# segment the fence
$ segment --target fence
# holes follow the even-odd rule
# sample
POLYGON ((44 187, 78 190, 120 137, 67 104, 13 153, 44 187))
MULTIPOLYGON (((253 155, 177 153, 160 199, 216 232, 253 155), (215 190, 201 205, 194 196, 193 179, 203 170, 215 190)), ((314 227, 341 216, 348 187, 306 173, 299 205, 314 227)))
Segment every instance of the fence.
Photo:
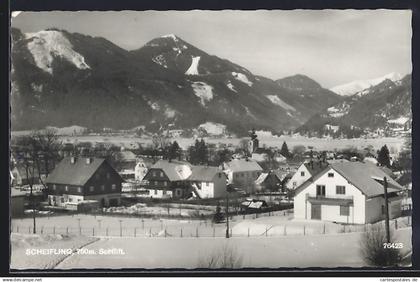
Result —
MULTIPOLYGON (((78 226, 47 225, 43 224, 37 224, 36 231, 37 234, 51 234, 74 235, 116 237, 152 237, 193 238, 208 237, 221 238, 226 236, 226 223, 217 224, 207 221, 203 221, 188 223, 182 226, 178 224, 174 225, 166 224, 162 221, 153 222, 153 224, 142 221, 139 225, 119 219, 118 224, 104 225, 100 219, 93 225, 88 226, 81 224, 78 226)), ((307 224, 303 223, 292 223, 287 220, 284 224, 272 225, 250 226, 239 224, 229 228, 229 233, 230 237, 263 237, 300 236, 328 234, 363 232, 367 231, 374 224, 356 225, 344 225, 328 223, 307 224)), ((390 221, 390 228, 394 230, 411 226, 411 217, 406 217, 390 221)), ((12 232, 28 234, 33 234, 33 226, 30 224, 22 224, 18 222, 12 225, 12 232)), ((232 221, 232 226, 236 223, 232 221)), ((383 222, 375 224, 385 224, 383 222)))

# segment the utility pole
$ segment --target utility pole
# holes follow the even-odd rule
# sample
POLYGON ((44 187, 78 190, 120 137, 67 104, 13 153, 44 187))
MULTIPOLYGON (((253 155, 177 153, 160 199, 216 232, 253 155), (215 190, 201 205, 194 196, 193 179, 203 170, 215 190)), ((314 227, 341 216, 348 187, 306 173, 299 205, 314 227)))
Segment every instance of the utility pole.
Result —
POLYGON ((226 238, 227 238, 231 237, 229 235, 229 192, 227 188, 226 201, 226 238))
POLYGON ((384 177, 384 183, 383 185, 384 189, 385 207, 385 221, 386 235, 387 243, 390 243, 390 236, 389 221, 389 217, 388 200, 387 190, 388 186, 387 179, 388 178, 384 177))

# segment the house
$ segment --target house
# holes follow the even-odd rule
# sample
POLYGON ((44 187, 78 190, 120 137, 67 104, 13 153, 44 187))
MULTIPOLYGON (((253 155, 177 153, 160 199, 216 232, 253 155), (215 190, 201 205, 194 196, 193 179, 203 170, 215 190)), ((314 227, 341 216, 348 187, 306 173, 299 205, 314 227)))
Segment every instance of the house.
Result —
POLYGON ((241 203, 241 209, 244 210, 261 210, 267 208, 268 206, 265 200, 253 199, 247 198, 246 200, 241 203))
POLYGON ((121 192, 121 185, 123 180, 113 167, 103 158, 85 158, 67 157, 62 160, 51 173, 46 180, 48 188, 48 202, 50 206, 57 206, 65 208, 79 202, 81 204, 86 201, 96 201, 100 203, 100 206, 115 206, 120 204, 121 192))
MULTIPOLYGON (((200 198, 218 198, 225 197, 227 192, 226 187, 227 177, 223 171, 217 167, 203 166, 193 166, 191 175, 187 178, 187 182, 190 183, 195 195, 200 198)), ((175 196, 178 196, 179 190, 175 192, 175 196)))
POLYGON ((10 204, 11 208, 11 215, 12 217, 16 217, 23 216, 24 214, 24 208, 26 193, 12 188, 11 191, 11 200, 10 204))
POLYGON ((286 184, 286 188, 290 190, 293 190, 297 188, 302 184, 320 171, 322 171, 329 164, 321 161, 315 161, 311 160, 313 161, 307 161, 302 163, 298 168, 291 178, 290 178, 286 184))
POLYGON ((186 197, 190 192, 187 188, 185 181, 192 173, 192 166, 187 162, 172 160, 173 161, 163 160, 159 160, 150 168, 142 180, 145 182, 145 188, 149 190, 151 197, 156 198, 170 198, 176 195, 176 197, 186 197))
POLYGON ((403 188, 382 170, 375 166, 358 162, 344 162, 331 164, 306 181, 296 189, 294 200, 294 215, 296 219, 313 219, 355 224, 361 224, 372 223, 384 219, 385 210, 384 189, 383 185, 384 177, 387 177, 388 187, 387 191, 389 202, 389 208, 390 218, 398 217, 401 213, 401 198, 398 194, 403 188))
POLYGON ((226 176, 221 169, 217 167, 203 166, 193 166, 187 162, 172 160, 173 161, 164 160, 160 160, 150 168, 143 179, 147 189, 148 189, 151 197, 156 198, 188 198, 192 197, 205 198, 214 198, 226 196, 226 176))
POLYGON ((274 171, 270 171, 266 173, 261 173, 259 177, 255 181, 255 185, 256 191, 260 192, 261 191, 277 191, 281 190, 282 186, 281 184, 282 182, 280 178, 278 176, 274 171))
POLYGON ((137 181, 142 181, 144 177, 147 173, 148 169, 153 165, 153 163, 151 159, 143 158, 138 158, 137 161, 136 165, 134 169, 134 179, 137 181))
POLYGON ((285 157, 281 154, 277 152, 272 152, 271 149, 263 148, 259 147, 254 150, 251 155, 251 159, 252 159, 258 162, 263 162, 268 160, 270 154, 274 155, 273 156, 273 159, 277 162, 284 162, 286 161, 286 157, 285 157))
POLYGON ((263 170, 259 164, 255 161, 248 159, 234 159, 229 162, 223 164, 224 171, 227 175, 228 179, 228 183, 239 187, 243 189, 248 193, 253 193, 255 190, 255 180, 259 177, 263 170))

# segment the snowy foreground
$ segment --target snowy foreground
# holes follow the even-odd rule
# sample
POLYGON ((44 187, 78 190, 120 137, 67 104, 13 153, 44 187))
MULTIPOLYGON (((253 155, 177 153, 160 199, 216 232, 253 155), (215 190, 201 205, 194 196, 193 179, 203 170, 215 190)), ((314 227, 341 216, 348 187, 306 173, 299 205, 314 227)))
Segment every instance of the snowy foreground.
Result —
MULTIPOLYGON (((349 234, 321 235, 286 237, 232 238, 228 239, 216 238, 117 238, 103 238, 89 245, 88 249, 96 251, 96 255, 77 254, 71 255, 56 266, 57 269, 81 268, 110 268, 114 269, 125 268, 185 268, 190 269, 199 267, 214 254, 222 254, 224 249, 228 248, 236 252, 241 259, 241 267, 273 268, 286 267, 338 267, 342 266, 355 267, 365 266, 360 256, 358 244, 360 233, 351 233, 349 234), (109 249, 122 250, 123 254, 106 255, 96 256, 100 249, 109 250, 109 249)), ((403 242, 405 246, 411 246, 411 229, 401 229, 396 234, 399 241, 403 242)))
MULTIPOLYGON (((348 226, 343 230, 342 225, 317 221, 296 221, 292 219, 293 215, 288 213, 269 217, 248 218, 236 217, 231 221, 231 231, 233 238, 225 239, 225 224, 212 225, 210 222, 182 220, 159 220, 102 216, 79 215, 75 216, 61 216, 38 219, 38 233, 42 227, 44 235, 21 234, 29 232, 30 219, 12 220, 12 252, 11 269, 25 269, 114 268, 185 268, 192 269, 205 266, 212 256, 218 256, 226 250, 235 253, 240 262, 239 267, 277 268, 282 267, 338 267, 342 266, 355 267, 365 266, 360 254, 359 242, 364 226, 348 226), (27 250, 32 248, 41 249, 72 249, 69 254, 28 255, 27 250), (83 252, 76 253, 81 247, 83 252), (110 234, 106 236, 106 228, 110 234), (80 236, 79 223, 82 231, 80 236)), ((398 218, 398 230, 393 229, 396 241, 403 243, 402 255, 411 251, 411 227, 407 227, 407 218, 398 218)))

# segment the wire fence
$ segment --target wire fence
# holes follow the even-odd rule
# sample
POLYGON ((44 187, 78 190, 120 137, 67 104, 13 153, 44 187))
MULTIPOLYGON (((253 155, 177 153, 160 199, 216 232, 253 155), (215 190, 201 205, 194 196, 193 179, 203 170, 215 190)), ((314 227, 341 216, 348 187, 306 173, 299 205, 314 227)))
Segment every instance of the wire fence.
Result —
MULTIPOLYGON (((101 220, 88 226, 82 224, 78 226, 73 224, 67 226, 51 224, 38 224, 36 227, 36 234, 50 234, 73 235, 100 237, 150 237, 173 238, 201 238, 208 237, 220 238, 226 236, 226 223, 222 223, 216 224, 208 221, 190 222, 183 224, 168 224, 163 221, 159 221, 152 223, 143 221, 139 224, 135 224, 119 219, 118 223, 110 224, 101 224, 101 220)), ((384 224, 384 221, 374 224, 352 225, 325 223, 320 222, 316 223, 292 223, 288 221, 275 225, 263 224, 250 226, 238 224, 234 221, 229 228, 229 237, 279 237, 284 236, 333 234, 344 233, 365 232, 374 225, 380 224, 384 224)), ((390 221, 390 226, 391 230, 397 230, 403 228, 410 227, 412 224, 410 215, 407 217, 401 217, 390 221)), ((24 223, 17 222, 12 225, 12 232, 27 234, 33 234, 33 225, 28 222, 24 223)))

